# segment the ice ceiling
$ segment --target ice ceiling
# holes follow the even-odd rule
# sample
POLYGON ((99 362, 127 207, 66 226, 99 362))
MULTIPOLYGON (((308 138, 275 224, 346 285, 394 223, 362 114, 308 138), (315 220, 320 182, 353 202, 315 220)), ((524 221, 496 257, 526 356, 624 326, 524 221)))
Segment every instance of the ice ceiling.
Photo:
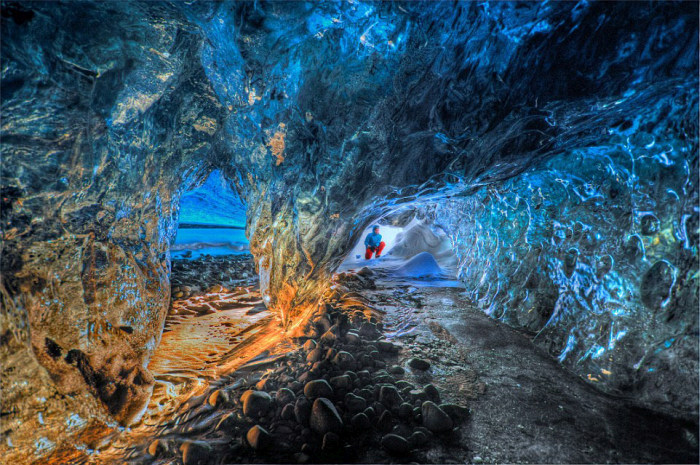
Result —
MULTIPOLYGON (((684 415, 697 413, 697 388, 679 396, 673 386, 698 384, 698 3, 349 2, 192 2, 2 3, 2 303, 0 345, 4 397, 24 412, 43 399, 50 410, 97 416, 96 396, 122 424, 137 417, 152 389, 152 377, 143 367, 158 342, 169 299, 169 249, 177 227, 180 196, 217 169, 245 201, 248 234, 267 303, 292 332, 365 227, 380 218, 406 224, 414 216, 447 232, 460 262, 460 277, 475 304, 493 317, 531 332, 534 341, 599 389, 634 399, 654 408, 684 415)), ((20 432, 22 419, 16 413, 6 424, 20 432)))

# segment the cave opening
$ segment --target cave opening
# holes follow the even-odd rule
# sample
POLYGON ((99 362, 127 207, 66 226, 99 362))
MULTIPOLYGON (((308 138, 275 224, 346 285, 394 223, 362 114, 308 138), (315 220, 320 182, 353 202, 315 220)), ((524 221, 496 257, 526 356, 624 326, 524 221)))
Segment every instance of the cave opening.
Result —
POLYGON ((248 250, 249 242, 245 235, 246 218, 245 213, 246 205, 234 189, 232 189, 219 170, 213 170, 206 178, 202 184, 187 191, 182 194, 179 205, 179 216, 178 227, 174 243, 171 247, 171 257, 176 258, 196 258, 204 254, 215 256, 242 253, 248 250))

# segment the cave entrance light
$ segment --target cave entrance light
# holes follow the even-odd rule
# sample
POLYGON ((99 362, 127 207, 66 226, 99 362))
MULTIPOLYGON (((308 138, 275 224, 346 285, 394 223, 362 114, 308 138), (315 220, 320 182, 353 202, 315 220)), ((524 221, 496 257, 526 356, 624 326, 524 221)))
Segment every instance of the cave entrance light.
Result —
POLYGON ((402 227, 383 225, 381 221, 372 224, 365 230, 356 244, 347 255, 338 269, 339 274, 346 271, 357 271, 364 267, 371 268, 385 279, 398 283, 411 283, 421 286, 461 287, 457 278, 458 261, 449 238, 440 228, 433 228, 417 219, 413 219, 410 223, 402 227), (381 258, 365 259, 364 239, 372 230, 374 224, 379 224, 382 238, 386 245, 381 258))
POLYGON ((214 169, 202 185, 183 194, 180 204, 179 224, 175 241, 171 249, 172 258, 190 258, 194 259, 206 254, 214 256, 248 253, 249 242, 245 235, 245 225, 246 221, 245 210, 246 206, 244 202, 228 184, 220 171, 214 169))

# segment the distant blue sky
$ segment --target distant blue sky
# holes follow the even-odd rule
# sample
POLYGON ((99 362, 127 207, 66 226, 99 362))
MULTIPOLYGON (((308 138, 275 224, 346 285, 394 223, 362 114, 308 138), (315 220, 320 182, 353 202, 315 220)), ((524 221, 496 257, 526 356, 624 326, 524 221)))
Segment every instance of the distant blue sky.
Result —
POLYGON ((180 223, 210 224, 245 227, 245 206, 236 192, 231 189, 218 170, 214 170, 202 186, 187 192, 183 195, 180 205, 180 223))

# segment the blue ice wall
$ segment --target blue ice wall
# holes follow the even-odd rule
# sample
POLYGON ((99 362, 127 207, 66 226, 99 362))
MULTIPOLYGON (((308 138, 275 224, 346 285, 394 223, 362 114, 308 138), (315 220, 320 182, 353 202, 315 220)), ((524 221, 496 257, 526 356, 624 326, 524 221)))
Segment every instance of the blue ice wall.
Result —
MULTIPOLYGON (((665 85, 648 85, 612 101, 593 104, 602 112, 612 108, 620 118, 611 125, 600 126, 596 144, 566 150, 514 178, 480 188, 467 197, 441 201, 434 208, 435 221, 449 231, 460 262, 459 276, 466 286, 471 301, 488 315, 530 332, 533 341, 586 380, 613 394, 639 399, 660 409, 693 411, 697 404, 698 286, 698 251, 697 142, 677 127, 693 128, 698 114, 697 82, 693 80, 665 85)), ((554 112, 550 124, 571 124, 557 118, 554 112)))

